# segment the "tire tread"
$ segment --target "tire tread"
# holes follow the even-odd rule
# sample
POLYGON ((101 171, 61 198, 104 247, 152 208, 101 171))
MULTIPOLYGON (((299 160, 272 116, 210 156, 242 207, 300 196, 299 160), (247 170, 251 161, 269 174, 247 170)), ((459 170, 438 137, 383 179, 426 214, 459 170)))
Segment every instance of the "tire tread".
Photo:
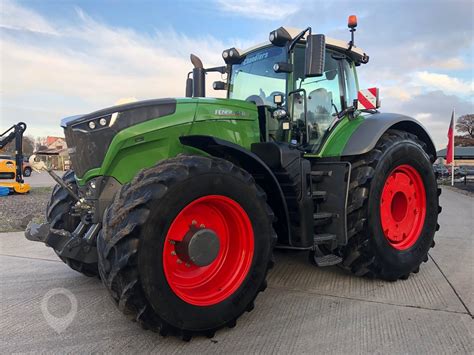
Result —
MULTIPOLYGON (((137 255, 140 242, 140 229, 147 219, 150 209, 150 202, 163 196, 171 185, 178 180, 183 180, 192 174, 204 171, 217 170, 227 174, 238 175, 255 187, 255 196, 266 204, 266 194, 255 182, 251 175, 228 161, 217 158, 186 155, 178 155, 177 157, 163 161, 153 167, 140 171, 132 181, 121 189, 104 215, 103 229, 98 238, 99 270, 102 279, 121 311, 127 314, 143 328, 157 332, 164 336, 172 334, 188 342, 194 335, 200 334, 208 336, 213 335, 221 327, 209 329, 204 332, 196 332, 176 327, 167 323, 157 315, 148 301, 141 285, 138 269, 137 255)), ((274 263, 270 260, 262 283, 251 304, 259 293, 266 287, 266 274, 274 263)), ((267 213, 270 221, 274 221, 274 214, 267 204, 267 213)), ((272 239, 274 245, 277 237, 272 227, 273 232, 272 239)), ((229 323, 235 324, 240 314, 229 323)), ((245 310, 250 311, 253 307, 248 306, 245 310)))
MULTIPOLYGON (((432 156, 428 155, 426 144, 419 139, 416 135, 406 132, 397 130, 388 130, 381 138, 373 150, 363 155, 352 158, 348 158, 352 165, 351 179, 349 189, 347 213, 348 234, 349 240, 347 245, 339 249, 338 254, 344 259, 340 266, 358 276, 375 277, 392 281, 396 280, 385 270, 383 265, 380 261, 374 248, 369 241, 370 235, 367 228, 368 212, 368 201, 371 181, 374 177, 375 169, 378 163, 386 151, 401 140, 409 140, 419 145, 426 153, 431 162, 434 160, 432 156)), ((419 270, 419 265, 413 268, 408 274, 401 275, 398 279, 407 279, 410 273, 417 273, 419 270)), ((439 206, 438 214, 442 208, 439 206)), ((428 260, 426 254, 424 261, 428 260)), ((440 193, 440 189, 438 189, 438 197, 440 193)))

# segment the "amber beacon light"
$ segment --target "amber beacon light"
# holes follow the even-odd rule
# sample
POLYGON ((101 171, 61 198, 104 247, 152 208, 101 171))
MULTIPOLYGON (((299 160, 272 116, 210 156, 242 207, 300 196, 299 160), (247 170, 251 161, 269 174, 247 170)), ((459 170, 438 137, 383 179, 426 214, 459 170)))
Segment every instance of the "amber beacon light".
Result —
POLYGON ((348 18, 348 26, 349 28, 353 28, 357 27, 357 19, 356 15, 350 15, 348 18))

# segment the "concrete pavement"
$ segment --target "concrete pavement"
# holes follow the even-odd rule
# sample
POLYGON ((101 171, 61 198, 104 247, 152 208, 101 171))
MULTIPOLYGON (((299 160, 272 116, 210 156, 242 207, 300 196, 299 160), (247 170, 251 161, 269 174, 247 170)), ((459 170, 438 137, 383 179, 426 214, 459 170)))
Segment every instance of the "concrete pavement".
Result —
MULTIPOLYGON (((240 317, 235 329, 223 329, 212 339, 197 337, 186 343, 173 337, 163 338, 152 332, 143 330, 119 312, 98 279, 85 278, 71 270, 56 258, 54 252, 40 244, 26 241, 21 233, 0 234, 0 290, 1 294, 0 353, 34 351, 70 353, 83 352, 119 352, 200 353, 391 353, 470 353, 474 352, 473 339, 473 262, 474 198, 445 189, 440 197, 443 208, 436 248, 432 250, 429 261, 422 265, 420 272, 406 280, 392 283, 353 277, 336 268, 319 269, 307 264, 305 253, 281 252, 276 253, 276 266, 269 275, 269 288, 257 298, 255 310, 240 317), (71 291, 77 301, 77 314, 68 328, 59 334, 49 327, 41 310, 41 304, 46 292, 56 288, 64 288, 71 291)), ((71 307, 70 300, 57 294, 48 301, 48 312, 56 316, 64 316, 71 307)))

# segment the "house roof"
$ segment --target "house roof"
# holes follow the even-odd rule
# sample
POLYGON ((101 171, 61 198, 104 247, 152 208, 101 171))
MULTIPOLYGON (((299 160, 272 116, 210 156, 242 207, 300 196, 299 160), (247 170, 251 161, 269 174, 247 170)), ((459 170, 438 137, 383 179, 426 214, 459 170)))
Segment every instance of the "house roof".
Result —
POLYGON ((46 145, 48 146, 52 144, 58 140, 59 139, 64 139, 63 137, 47 136, 46 145))
MULTIPOLYGON (((474 146, 470 146, 472 147, 455 147, 454 150, 454 158, 457 159, 474 159, 474 146)), ((437 152, 437 156, 445 158, 446 156, 446 148, 445 148, 443 149, 442 149, 437 152)))

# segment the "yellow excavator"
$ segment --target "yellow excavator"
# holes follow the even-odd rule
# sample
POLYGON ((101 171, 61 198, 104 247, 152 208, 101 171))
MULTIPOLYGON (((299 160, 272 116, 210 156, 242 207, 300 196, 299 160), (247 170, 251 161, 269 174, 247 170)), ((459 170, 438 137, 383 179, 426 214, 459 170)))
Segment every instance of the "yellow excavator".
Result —
POLYGON ((13 181, 5 181, 7 182, 0 181, 0 188, 7 188, 11 192, 22 194, 26 193, 30 191, 30 185, 24 182, 23 177, 23 151, 22 153, 23 135, 27 126, 24 122, 20 122, 20 123, 13 125, 0 135, 0 149, 4 148, 10 142, 15 141, 15 160, 0 160, 0 179, 7 179, 13 181))

